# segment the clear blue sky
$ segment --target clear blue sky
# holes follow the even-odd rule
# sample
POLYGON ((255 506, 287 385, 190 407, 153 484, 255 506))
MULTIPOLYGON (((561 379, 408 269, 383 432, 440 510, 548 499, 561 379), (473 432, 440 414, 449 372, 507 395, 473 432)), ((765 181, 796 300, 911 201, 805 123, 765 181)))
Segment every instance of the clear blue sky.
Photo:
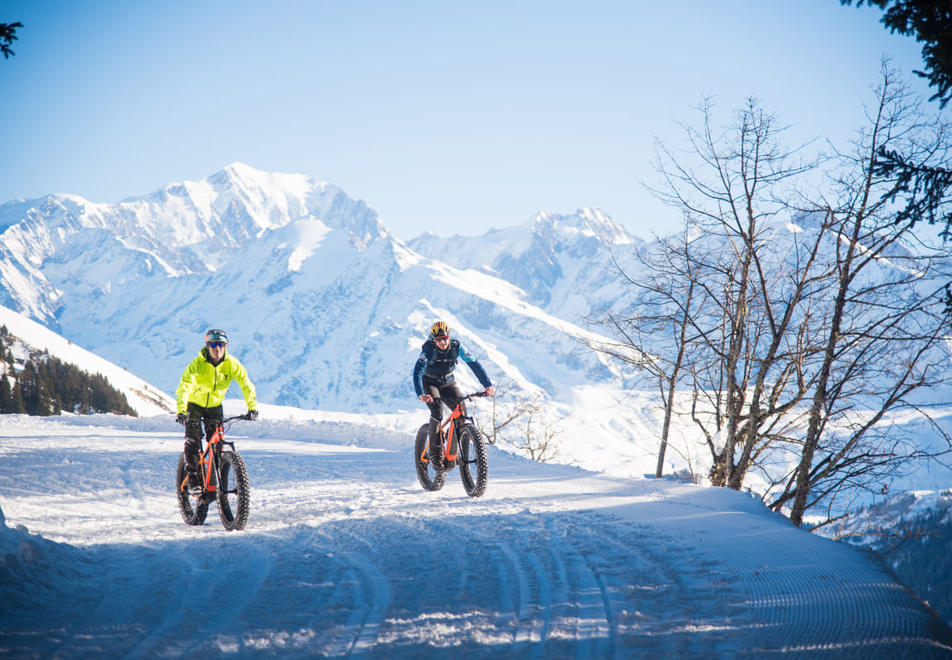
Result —
POLYGON ((655 137, 676 146, 682 135, 674 122, 697 123, 693 106, 710 94, 725 116, 751 95, 795 130, 791 138, 829 138, 842 144, 859 124, 885 53, 927 97, 928 89, 911 71, 921 66, 919 43, 885 31, 878 8, 841 7, 838 0, 561 1, 557 0, 410 1, 68 0, 0 0, 0 22, 21 21, 14 57, 0 61, 0 202, 58 192, 74 193, 100 203, 148 193, 176 180, 200 179, 237 160, 264 170, 303 173, 336 185, 372 206, 395 235, 406 240, 424 231, 471 234, 520 223, 542 209, 568 214, 581 206, 599 206, 640 237, 672 230, 680 220, 642 187, 657 181, 652 164, 655 137))

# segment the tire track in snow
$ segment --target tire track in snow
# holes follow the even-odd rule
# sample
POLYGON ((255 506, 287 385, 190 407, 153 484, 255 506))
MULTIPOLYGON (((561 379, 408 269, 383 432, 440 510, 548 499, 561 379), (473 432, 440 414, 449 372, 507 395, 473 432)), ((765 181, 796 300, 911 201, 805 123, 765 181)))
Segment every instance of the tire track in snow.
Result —
MULTIPOLYGON (((183 574, 166 586, 179 595, 177 602, 173 598, 160 624, 152 629, 125 657, 144 658, 157 654, 177 653, 186 654, 196 650, 194 645, 186 642, 197 631, 213 650, 221 653, 221 645, 235 645, 233 624, 243 609, 254 600, 261 584, 265 582, 272 566, 272 553, 270 549, 246 537, 240 540, 229 537, 219 548, 222 554, 218 556, 204 555, 195 556, 194 543, 180 545, 173 561, 187 567, 183 574)), ((168 574, 153 575, 157 582, 168 583, 168 574)))
MULTIPOLYGON (((499 533, 499 521, 493 517, 489 532, 483 529, 482 521, 478 518, 465 525, 451 518, 442 518, 436 524, 446 529, 454 530, 455 543, 464 547, 468 554, 475 550, 464 542, 467 537, 475 537, 479 539, 478 549, 490 555, 488 562, 479 561, 467 562, 467 566, 496 565, 501 609, 513 612, 509 625, 514 628, 512 635, 513 643, 521 645, 536 645, 545 638, 551 607, 551 579, 533 552, 536 548, 529 544, 533 536, 526 537, 523 528, 520 546, 505 540, 508 535, 499 533), (505 585, 515 585, 514 596, 511 589, 507 589, 505 585)), ((473 575, 473 579, 479 579, 480 575, 473 575)))
POLYGON ((608 588, 599 572, 599 566, 605 562, 600 556, 592 556, 590 551, 583 555, 575 545, 580 538, 590 538, 592 533, 590 525, 597 524, 597 519, 591 519, 588 525, 584 525, 576 516, 555 518, 549 523, 554 532, 560 537, 574 568, 572 573, 577 579, 575 590, 577 606, 576 624, 577 628, 577 638, 581 643, 576 649, 575 658, 596 657, 610 657, 614 655, 613 640, 617 630, 612 603, 608 592, 608 588))
POLYGON ((498 591, 500 608, 514 613, 512 642, 526 648, 528 657, 547 657, 564 654, 569 646, 575 647, 578 657, 603 656, 607 648, 606 641, 611 635, 609 616, 598 579, 584 558, 560 533, 550 517, 526 514, 518 516, 488 517, 480 529, 451 520, 440 520, 439 525, 455 528, 480 539, 483 550, 497 567, 498 591), (500 540, 515 537, 518 543, 500 540))
POLYGON ((527 569, 525 563, 521 558, 527 556, 518 554, 511 543, 496 540, 489 544, 494 547, 506 558, 506 564, 499 563, 510 568, 512 581, 516 586, 516 596, 514 606, 514 625, 513 642, 517 644, 534 643, 542 640, 541 630, 544 629, 544 624, 535 614, 547 613, 550 606, 548 581, 536 581, 534 590, 530 574, 531 568, 527 569), (537 605, 530 607, 530 600, 537 605))
MULTIPOLYGON (((341 631, 329 645, 328 654, 332 656, 347 655, 369 651, 374 646, 390 602, 391 597, 388 579, 373 560, 364 554, 358 552, 348 551, 346 559, 350 566, 349 575, 350 579, 343 582, 341 586, 343 590, 349 585, 353 594, 352 601, 354 605, 341 631)), ((315 533, 315 538, 321 538, 325 548, 330 539, 328 531, 320 530, 315 533)), ((359 543, 372 549, 373 544, 359 534, 351 537, 359 543)))
POLYGON ((179 597, 172 599, 157 625, 125 655, 130 658, 144 658, 157 653, 175 652, 182 653, 188 649, 182 640, 188 639, 188 635, 176 635, 175 632, 187 627, 187 616, 192 608, 191 604, 197 602, 200 582, 198 577, 202 571, 199 566, 199 559, 186 549, 179 550, 177 564, 186 568, 173 582, 172 593, 179 597), (175 641, 176 636, 180 639, 175 641))
POLYGON ((574 585, 575 603, 575 614, 569 618, 574 629, 574 637, 578 642, 575 657, 580 658, 603 656, 607 654, 607 641, 613 632, 610 620, 610 613, 603 595, 603 589, 585 557, 579 553, 572 545, 567 543, 565 547, 570 548, 570 554, 566 555, 572 567, 572 575, 577 579, 574 585))
POLYGON ((452 520, 439 520, 441 527, 454 527, 480 539, 484 552, 496 567, 501 609, 515 612, 514 643, 528 646, 527 655, 549 656, 570 649, 575 657, 624 657, 633 646, 642 653, 663 655, 672 648, 681 648, 685 653, 722 652, 732 647, 725 639, 729 616, 724 610, 737 600, 729 586, 710 577, 710 564, 691 558, 683 546, 651 529, 584 512, 549 515, 489 517, 478 527, 452 520), (670 562, 689 567, 685 575, 671 568, 670 562), (516 538, 516 543, 499 539, 516 538))
POLYGON ((600 598, 610 631, 588 650, 579 649, 579 656, 593 653, 601 657, 624 657, 636 648, 640 657, 663 657, 672 651, 693 656, 731 652, 729 615, 739 597, 729 585, 712 578, 710 564, 692 556, 684 545, 652 528, 646 528, 593 514, 584 524, 578 516, 554 519, 554 523, 568 544, 577 545, 579 558, 588 566, 595 583, 579 584, 578 592, 592 608, 593 599, 600 598))

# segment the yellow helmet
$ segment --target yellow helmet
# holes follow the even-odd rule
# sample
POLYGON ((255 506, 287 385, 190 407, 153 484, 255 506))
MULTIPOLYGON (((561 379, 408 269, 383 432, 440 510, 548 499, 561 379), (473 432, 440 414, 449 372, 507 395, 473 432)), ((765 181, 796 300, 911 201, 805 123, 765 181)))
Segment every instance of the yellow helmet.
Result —
POLYGON ((431 337, 436 338, 442 338, 450 336, 450 329, 448 325, 445 321, 437 321, 431 326, 430 333, 431 337))

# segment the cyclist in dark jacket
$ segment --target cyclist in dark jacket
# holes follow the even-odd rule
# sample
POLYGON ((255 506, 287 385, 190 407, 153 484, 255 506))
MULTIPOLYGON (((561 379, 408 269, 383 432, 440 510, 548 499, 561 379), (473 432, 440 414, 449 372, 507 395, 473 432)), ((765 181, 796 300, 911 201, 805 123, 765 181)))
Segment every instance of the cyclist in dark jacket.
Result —
POLYGON ((485 390, 485 394, 490 396, 495 392, 492 384, 484 369, 476 359, 468 354, 457 339, 451 339, 449 325, 443 321, 437 321, 432 325, 429 338, 422 346, 421 353, 414 365, 412 376, 416 395, 430 408, 429 437, 429 460, 434 469, 441 470, 443 466, 441 449, 439 445, 438 430, 442 417, 441 401, 451 409, 455 407, 462 395, 455 382, 454 371, 458 360, 462 359, 473 372, 485 390))

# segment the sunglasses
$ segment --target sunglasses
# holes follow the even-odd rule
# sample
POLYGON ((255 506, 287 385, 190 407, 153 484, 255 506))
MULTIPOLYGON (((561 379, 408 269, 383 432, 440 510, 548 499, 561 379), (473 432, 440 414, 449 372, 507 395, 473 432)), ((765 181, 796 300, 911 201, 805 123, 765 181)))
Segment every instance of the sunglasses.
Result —
POLYGON ((225 347, 225 343, 216 341, 217 342, 209 342, 208 345, 210 348, 214 348, 216 349, 225 347))
POLYGON ((434 337, 434 341, 439 342, 449 341, 449 336, 444 336, 440 337, 434 337))

